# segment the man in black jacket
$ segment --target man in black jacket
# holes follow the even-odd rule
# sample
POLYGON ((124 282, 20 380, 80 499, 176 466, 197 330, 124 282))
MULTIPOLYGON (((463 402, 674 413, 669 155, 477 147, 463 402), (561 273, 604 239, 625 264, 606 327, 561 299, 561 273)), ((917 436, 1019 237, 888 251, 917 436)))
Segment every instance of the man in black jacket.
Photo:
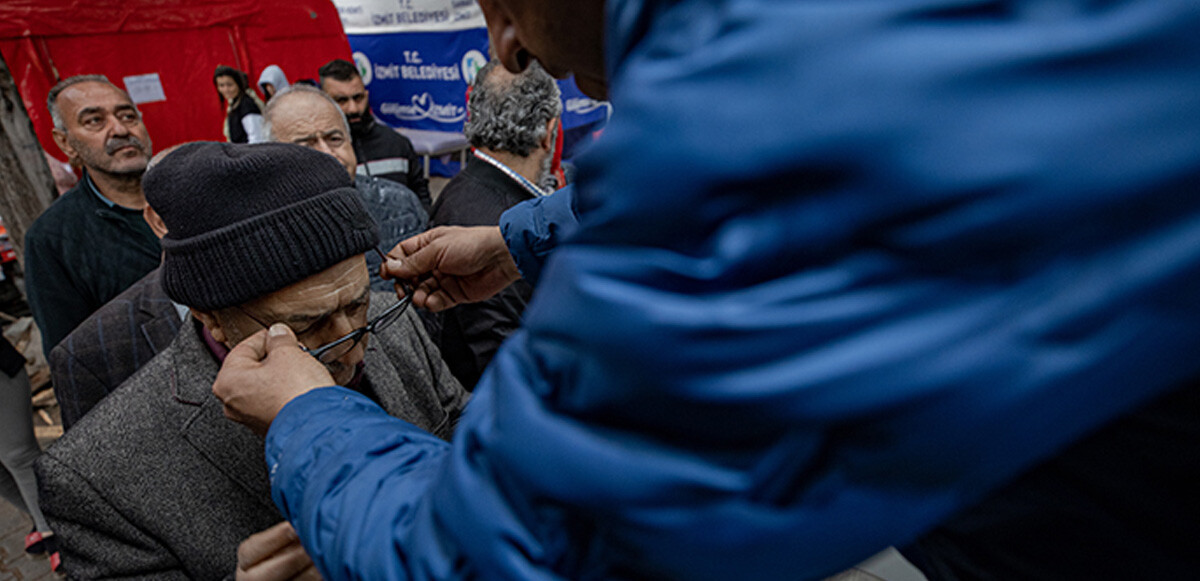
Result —
POLYGON ((100 75, 84 75, 68 78, 51 89, 47 102, 54 125, 53 139, 68 157, 79 160, 85 169, 83 179, 39 216, 26 235, 26 280, 30 308, 42 334, 43 351, 49 356, 50 350, 89 315, 158 266, 160 253, 159 241, 143 219, 142 211, 146 204, 140 181, 151 155, 152 144, 139 112, 127 94, 100 75))
POLYGON ((322 66, 319 70, 321 89, 331 96, 343 111, 350 125, 354 151, 358 161, 358 173, 373 177, 380 177, 394 181, 406 186, 416 194, 427 212, 432 202, 422 164, 410 140, 374 118, 368 103, 369 94, 358 71, 352 63, 338 58, 322 66))
MULTIPOLYGON (((448 183, 433 208, 431 226, 455 225, 464 226, 497 225, 502 213, 513 205, 548 193, 544 186, 551 177, 550 169, 561 106, 559 91, 554 80, 536 63, 520 75, 512 75, 494 60, 478 72, 468 104, 470 116, 463 129, 476 151, 463 170, 448 183)), ((492 298, 478 303, 463 304, 439 314, 441 323, 438 344, 451 370, 465 387, 472 389, 504 339, 520 325, 521 315, 532 294, 532 287, 524 281, 517 281, 492 298)))

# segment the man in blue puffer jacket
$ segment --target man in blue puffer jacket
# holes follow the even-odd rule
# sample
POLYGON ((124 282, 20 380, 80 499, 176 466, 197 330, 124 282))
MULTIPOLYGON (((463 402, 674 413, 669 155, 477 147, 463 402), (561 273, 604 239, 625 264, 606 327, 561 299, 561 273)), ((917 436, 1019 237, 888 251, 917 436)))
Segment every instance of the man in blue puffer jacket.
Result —
MULTIPOLYGON (((735 0, 481 0, 495 51, 515 71, 536 57, 551 72, 573 71, 589 95, 610 96, 617 116, 581 161, 574 201, 580 221, 542 268, 523 329, 509 338, 485 374, 449 446, 332 383, 281 327, 234 350, 214 388, 231 417, 265 431, 274 498, 326 578, 583 578, 816 579, 845 568, 890 544, 903 546, 1098 428, 1161 396, 1180 393, 1200 372, 1200 72, 1200 6, 1191 0, 1057 1, 914 0, 901 2, 735 0)), ((436 297, 462 297, 469 281, 434 272, 415 301, 445 307, 436 297)), ((1197 555, 1181 543, 1145 554, 1194 573, 1197 555)), ((538 242, 530 227, 553 229, 554 222, 521 224, 507 216, 508 241, 538 242)))

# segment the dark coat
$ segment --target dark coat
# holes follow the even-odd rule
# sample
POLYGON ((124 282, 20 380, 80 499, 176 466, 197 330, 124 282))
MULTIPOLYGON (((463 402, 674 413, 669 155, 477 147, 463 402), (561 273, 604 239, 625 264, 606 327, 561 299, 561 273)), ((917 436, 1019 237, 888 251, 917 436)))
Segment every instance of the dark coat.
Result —
POLYGON ((61 410, 64 429, 69 429, 101 400, 171 343, 181 326, 181 317, 162 287, 159 268, 155 270, 96 311, 51 351, 49 362, 55 394, 61 410))
MULTIPOLYGON (((167 348, 96 407, 66 435, 48 449, 37 462, 41 506, 58 537, 65 573, 72 578, 221 579, 235 572, 237 545, 251 534, 274 525, 282 519, 271 499, 262 438, 223 416, 221 403, 210 392, 219 367, 194 326, 188 325, 167 348)), ((386 411, 444 438, 449 436, 467 396, 448 371, 411 310, 399 321, 371 339, 361 391, 374 397, 386 411)), ((396 299, 382 293, 374 294, 369 313, 375 315, 396 299)))
POLYGON ((247 93, 238 98, 235 106, 228 109, 226 121, 226 131, 229 142, 236 143, 249 143, 249 137, 243 124, 243 119, 251 115, 261 115, 261 111, 258 105, 251 96, 247 93))
MULTIPOLYGON (((532 287, 524 281, 517 281, 490 299, 480 302, 461 305, 441 313, 437 342, 452 372, 468 389, 472 389, 501 344, 520 324, 522 314, 532 295, 532 287)), ((454 225, 464 226, 497 225, 501 214, 510 207, 535 196, 517 182, 484 160, 472 156, 464 169, 447 184, 433 208, 431 226, 454 225)))
POLYGON ((119 207, 110 208, 92 192, 91 179, 86 177, 57 200, 34 223, 25 236, 25 258, 26 282, 29 304, 42 335, 43 348, 48 360, 51 349, 90 315, 159 265, 161 253, 159 241, 142 217, 141 211, 119 207))
POLYGON ((416 194, 424 209, 428 212, 431 206, 431 197, 421 158, 416 152, 410 140, 393 129, 370 116, 368 123, 361 128, 352 127, 352 144, 359 164, 357 170, 360 175, 383 178, 396 182, 409 188, 416 194))

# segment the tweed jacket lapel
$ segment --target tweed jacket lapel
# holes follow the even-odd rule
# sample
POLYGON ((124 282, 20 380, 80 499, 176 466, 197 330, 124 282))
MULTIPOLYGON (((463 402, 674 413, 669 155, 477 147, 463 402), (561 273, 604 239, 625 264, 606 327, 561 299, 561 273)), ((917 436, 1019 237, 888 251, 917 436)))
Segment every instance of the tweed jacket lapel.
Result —
MULTIPOLYGON (((424 338, 424 330, 418 331, 419 319, 410 309, 401 319, 381 332, 372 336, 364 357, 365 367, 363 392, 377 402, 388 414, 405 420, 440 437, 448 437, 453 419, 440 404, 438 390, 433 387, 441 381, 452 382, 454 390, 447 387, 447 393, 455 390, 463 392, 448 372, 439 380, 431 375, 431 370, 438 366, 445 368, 439 353, 422 349, 422 342, 413 338, 417 332, 424 338)), ((372 292, 367 316, 375 317, 397 301, 394 293, 372 292)))
POLYGON ((366 366, 363 380, 368 383, 371 388, 367 392, 368 396, 375 400, 389 415, 401 418, 419 418, 426 415, 424 411, 417 408, 412 399, 404 388, 405 381, 388 359, 386 355, 379 351, 378 346, 373 345, 365 352, 364 359, 366 366))
POLYGON ((196 322, 189 322, 172 345, 173 364, 170 380, 172 393, 178 404, 194 408, 194 412, 188 415, 181 428, 182 437, 219 470, 261 503, 276 511, 270 499, 270 486, 265 464, 262 438, 224 416, 221 403, 210 391, 219 369, 219 365, 201 338, 196 322))

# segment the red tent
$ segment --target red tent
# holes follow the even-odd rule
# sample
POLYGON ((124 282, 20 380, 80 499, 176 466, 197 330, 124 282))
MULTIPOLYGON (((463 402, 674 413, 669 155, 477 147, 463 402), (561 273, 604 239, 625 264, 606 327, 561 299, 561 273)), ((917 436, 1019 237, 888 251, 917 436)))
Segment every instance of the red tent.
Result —
POLYGON ((44 103, 49 89, 61 79, 78 74, 104 74, 117 85, 151 100, 139 104, 156 150, 181 142, 196 140, 223 140, 224 111, 211 80, 216 65, 226 64, 247 72, 252 85, 266 65, 279 64, 293 83, 298 78, 316 78, 318 66, 334 58, 350 58, 351 52, 336 9, 330 0, 8 0, 0 4, 0 50, 12 73, 44 148, 54 156, 63 157, 51 138, 51 122, 44 103), (160 83, 162 101, 154 95, 160 83))

